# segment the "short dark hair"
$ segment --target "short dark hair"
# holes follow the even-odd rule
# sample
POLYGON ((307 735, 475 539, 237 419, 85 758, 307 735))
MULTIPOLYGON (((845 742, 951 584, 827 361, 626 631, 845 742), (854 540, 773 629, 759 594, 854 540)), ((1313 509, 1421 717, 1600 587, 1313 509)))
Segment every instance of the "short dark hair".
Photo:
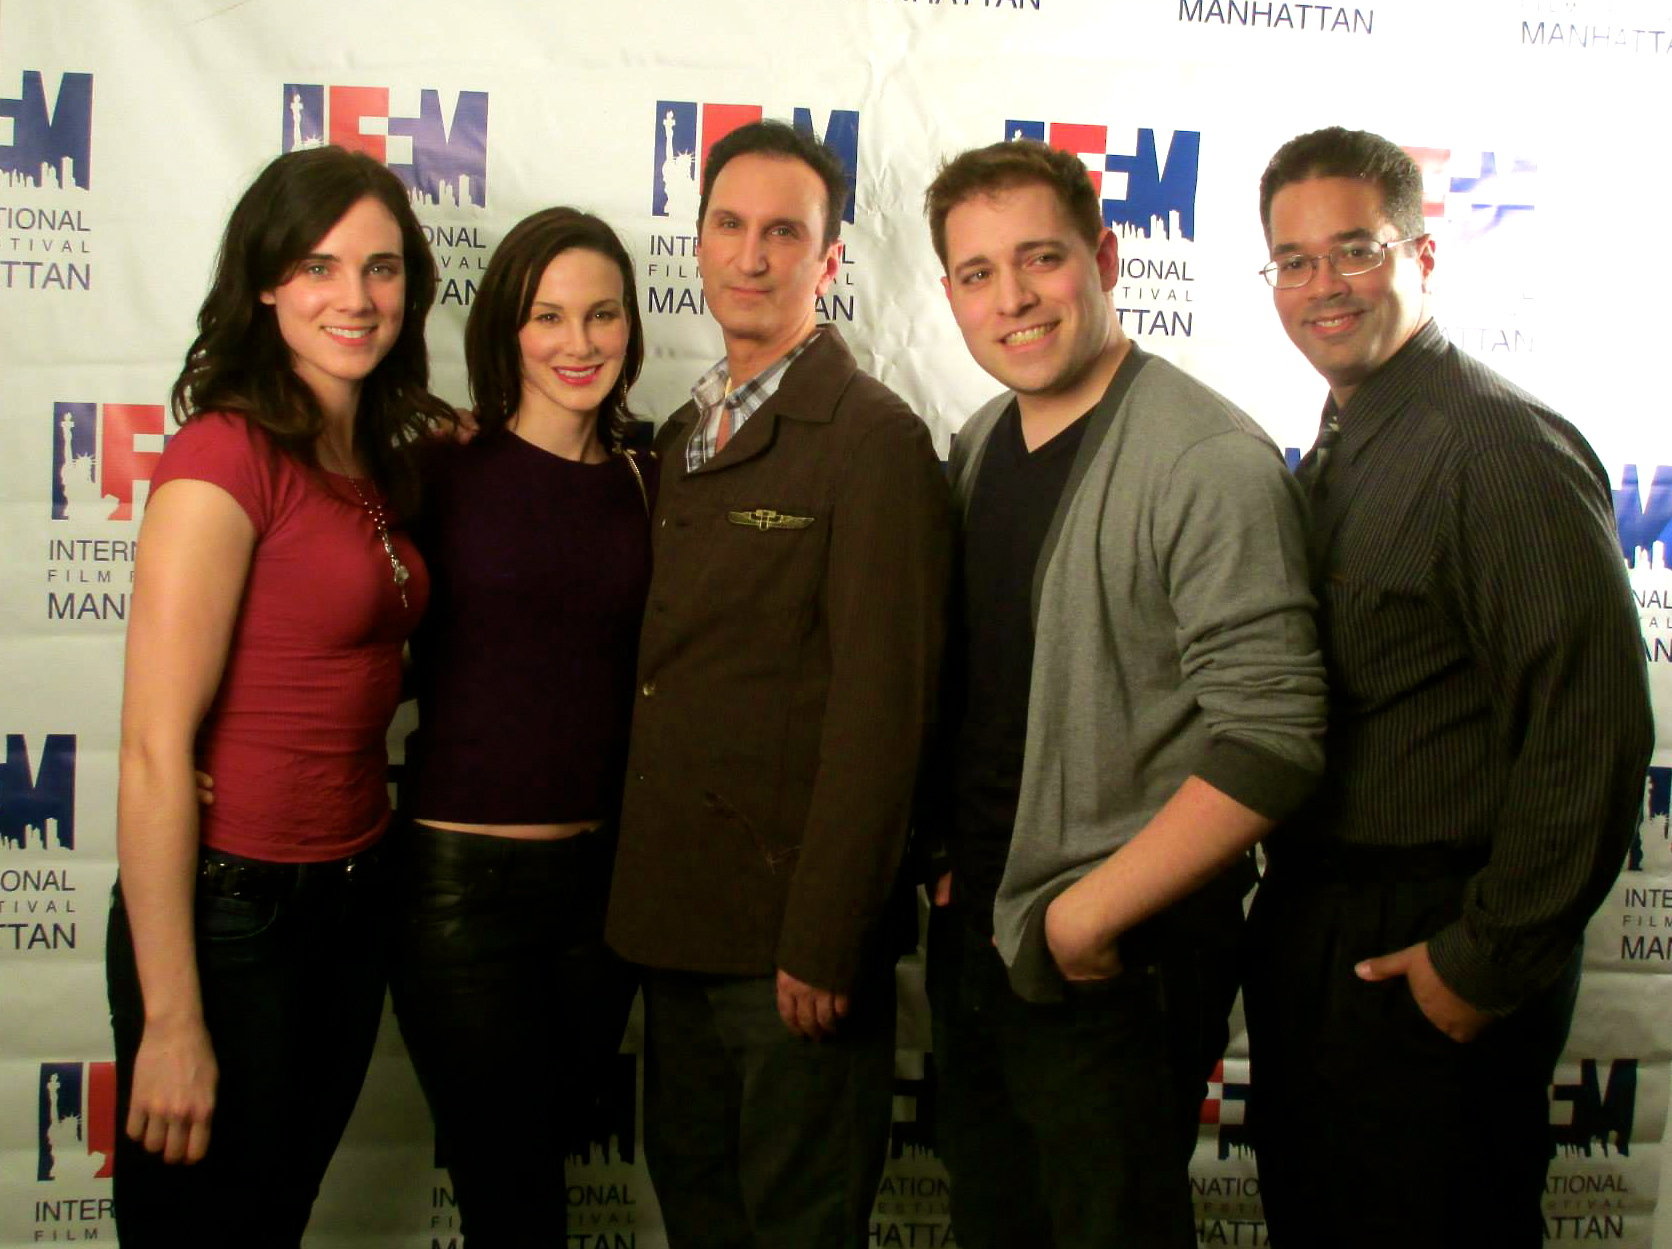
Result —
POLYGON ((624 312, 628 319, 629 336, 622 371, 600 405, 597 416, 597 435, 606 448, 620 444, 632 419, 625 400, 639 374, 644 359, 644 339, 631 258, 613 229, 599 217, 568 207, 553 207, 534 213, 516 224, 495 249, 474 297, 465 328, 465 360, 476 420, 482 434, 502 429, 517 410, 522 396, 522 360, 519 337, 545 269, 562 252, 576 248, 594 251, 613 261, 622 275, 624 312))
POLYGON ((826 188, 825 221, 823 243, 827 247, 837 241, 849 197, 847 174, 835 152, 826 144, 815 137, 781 121, 768 119, 744 125, 724 136, 710 150, 703 171, 697 225, 700 234, 713 187, 720 172, 729 161, 739 156, 754 154, 802 161, 818 175, 826 188))
POLYGON ((934 247, 944 269, 948 263, 945 234, 946 219, 951 210, 968 199, 1032 183, 1049 186, 1080 235, 1095 249, 1105 226, 1098 196, 1079 157, 1031 139, 1014 139, 966 151, 942 165, 924 197, 934 247))
POLYGON ((1263 229, 1270 243, 1270 208, 1276 193, 1290 184, 1310 179, 1334 177, 1360 179, 1374 183, 1380 191, 1382 211, 1401 236, 1413 237, 1424 233, 1422 173, 1416 161, 1401 148, 1376 133, 1334 126, 1304 134, 1288 141, 1272 156, 1260 180, 1260 215, 1263 229))
POLYGON ((437 289, 437 268, 404 186, 384 165, 366 155, 330 146, 289 152, 269 162, 234 206, 220 245, 210 288, 197 316, 198 331, 171 392, 171 405, 178 422, 212 410, 236 412, 263 428, 283 451, 309 466, 317 466, 314 441, 324 429, 325 415, 311 389, 297 374, 273 310, 260 296, 291 279, 302 260, 356 203, 370 197, 390 211, 401 233, 405 289, 403 322, 394 345, 362 384, 354 434, 355 455, 398 507, 408 508, 415 498, 415 471, 408 453, 434 423, 452 420, 453 408, 429 392, 424 326, 437 289))

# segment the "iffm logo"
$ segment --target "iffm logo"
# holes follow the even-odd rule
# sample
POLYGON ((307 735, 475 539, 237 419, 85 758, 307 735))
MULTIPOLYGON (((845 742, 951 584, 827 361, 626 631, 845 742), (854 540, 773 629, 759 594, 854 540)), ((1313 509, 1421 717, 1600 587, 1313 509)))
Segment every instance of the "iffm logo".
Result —
POLYGON ((287 83, 283 89, 283 152, 334 144, 367 155, 387 165, 406 185, 415 204, 486 207, 488 94, 480 91, 458 91, 449 117, 443 106, 442 93, 434 88, 418 90, 416 115, 392 114, 389 88, 287 83))
POLYGON ((1648 770, 1645 796, 1639 828, 1633 839, 1627 855, 1626 871, 1643 871, 1645 854, 1643 826, 1658 827, 1662 842, 1672 843, 1672 769, 1664 766, 1650 766, 1648 770))
POLYGON ((21 734, 5 734, 3 760, 0 764, 0 851, 22 849, 73 850, 75 846, 75 789, 77 741, 75 734, 46 734, 37 771, 33 766, 27 737, 21 734))
POLYGON ((1077 156, 1086 164, 1088 176, 1101 201, 1105 226, 1151 237, 1158 226, 1168 238, 1195 239, 1195 208, 1200 152, 1200 132, 1174 130, 1163 151, 1155 129, 1137 129, 1132 151, 1110 150, 1109 126, 1009 119, 1005 124, 1006 139, 1032 139, 1077 156))
POLYGON ((1554 1083, 1550 1089, 1551 1117, 1551 1157, 1559 1151, 1591 1157, 1595 1148, 1629 1157, 1633 1133, 1639 1064, 1637 1059, 1615 1059, 1609 1062, 1606 1081, 1600 1079, 1598 1059, 1581 1059, 1576 1083, 1554 1083))
POLYGON ((1500 156, 1495 152, 1463 152, 1437 148, 1409 147, 1404 149, 1422 169, 1424 189, 1423 212, 1426 225, 1446 224, 1464 241, 1484 235, 1518 216, 1533 212, 1537 166, 1530 160, 1500 156))
POLYGON ((37 1181, 53 1181, 103 1179, 112 1175, 115 1144, 116 1079, 113 1062, 62 1062, 40 1064, 39 1086, 38 1147, 37 1181))
POLYGON ((50 108, 42 72, 31 70, 23 72, 18 99, 0 97, 0 187, 10 188, 25 185, 63 190, 90 188, 90 155, 93 76, 86 73, 62 73, 50 108))
POLYGON ((1248 1074, 1249 1065, 1246 1059, 1222 1059, 1213 1070, 1200 1111, 1199 1120, 1202 1125, 1217 1127, 1217 1156, 1221 1161, 1229 1158, 1233 1150, 1244 1157, 1252 1150, 1245 1114, 1249 1091, 1248 1074))
POLYGON ((1661 465, 1654 468, 1646 500, 1641 492, 1638 465, 1628 463, 1623 470, 1620 487, 1612 491, 1616 525, 1623 557, 1630 567, 1664 567, 1672 521, 1672 466, 1661 465), (1657 560, 1656 545, 1661 547, 1657 560))
POLYGON ((141 512, 149 480, 163 449, 171 435, 165 432, 165 410, 161 405, 99 404, 88 402, 58 402, 54 404, 52 515, 54 520, 97 521, 132 521, 141 512))
MULTIPOLYGON (((673 218, 695 225, 700 199, 701 178, 713 144, 743 125, 763 119, 763 109, 757 105, 722 104, 681 101, 658 101, 656 105, 655 161, 651 212, 656 216, 673 218)), ((816 129, 811 109, 794 108, 791 122, 798 131, 823 142, 834 151, 844 169, 847 193, 842 219, 847 223, 854 223, 858 164, 859 112, 851 110, 831 110, 822 136, 816 129)))

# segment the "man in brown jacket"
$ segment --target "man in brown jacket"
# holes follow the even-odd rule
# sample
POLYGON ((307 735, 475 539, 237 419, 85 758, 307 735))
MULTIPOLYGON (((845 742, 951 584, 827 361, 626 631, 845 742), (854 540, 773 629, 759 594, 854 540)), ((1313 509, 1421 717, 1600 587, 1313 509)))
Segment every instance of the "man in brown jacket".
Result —
POLYGON ((942 632, 950 543, 950 498, 926 428, 903 401, 858 368, 835 328, 816 322, 816 301, 837 274, 846 182, 832 152, 786 125, 766 121, 738 129, 713 147, 703 177, 697 245, 707 306, 721 327, 727 352, 660 431, 661 489, 655 515, 655 567, 641 642, 639 684, 607 937, 617 952, 645 967, 646 1155, 673 1249, 701 1246, 856 1249, 863 1244, 889 1128, 894 1034, 893 936, 886 918, 895 888, 942 632))

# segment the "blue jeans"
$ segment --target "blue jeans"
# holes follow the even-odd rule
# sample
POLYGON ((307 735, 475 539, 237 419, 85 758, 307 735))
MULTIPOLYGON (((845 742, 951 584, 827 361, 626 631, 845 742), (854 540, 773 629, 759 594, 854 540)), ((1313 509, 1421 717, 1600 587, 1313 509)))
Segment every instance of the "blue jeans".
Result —
POLYGON ((375 853, 327 864, 272 864, 204 850, 196 889, 195 943, 204 1014, 219 1072, 208 1154, 196 1165, 167 1164, 126 1136, 125 1127, 145 1012, 120 883, 113 892, 106 946, 107 982, 116 1054, 118 1128, 113 1190, 118 1237, 124 1249, 239 1245, 251 1249, 289 1249, 300 1244, 319 1185, 359 1095, 379 1023, 385 986, 383 881, 375 853))
POLYGON ((610 828, 544 842, 413 826, 390 837, 394 884, 392 991, 397 1018, 436 1125, 438 1153, 452 1180, 464 1242, 472 1249, 528 1245, 529 1201, 538 1192, 561 1191, 566 1157, 616 1140, 625 1159, 633 1156, 633 1061, 618 1053, 636 982, 634 971, 603 944, 602 932, 616 839, 610 828), (628 1108, 624 1123, 609 1121, 610 1111, 628 1108), (516 1086, 514 1107, 507 1102, 507 1082, 516 1086))

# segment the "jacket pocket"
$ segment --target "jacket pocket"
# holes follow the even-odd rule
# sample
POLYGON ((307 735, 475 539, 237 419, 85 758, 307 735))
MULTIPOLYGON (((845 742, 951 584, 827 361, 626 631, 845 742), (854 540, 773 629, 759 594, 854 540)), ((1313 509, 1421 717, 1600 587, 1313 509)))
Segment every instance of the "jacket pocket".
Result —
POLYGON ((758 823, 739 810, 724 796, 711 790, 704 790, 702 797, 703 806, 708 813, 742 830, 770 872, 774 875, 792 870, 799 851, 799 844, 777 844, 763 832, 758 823))

